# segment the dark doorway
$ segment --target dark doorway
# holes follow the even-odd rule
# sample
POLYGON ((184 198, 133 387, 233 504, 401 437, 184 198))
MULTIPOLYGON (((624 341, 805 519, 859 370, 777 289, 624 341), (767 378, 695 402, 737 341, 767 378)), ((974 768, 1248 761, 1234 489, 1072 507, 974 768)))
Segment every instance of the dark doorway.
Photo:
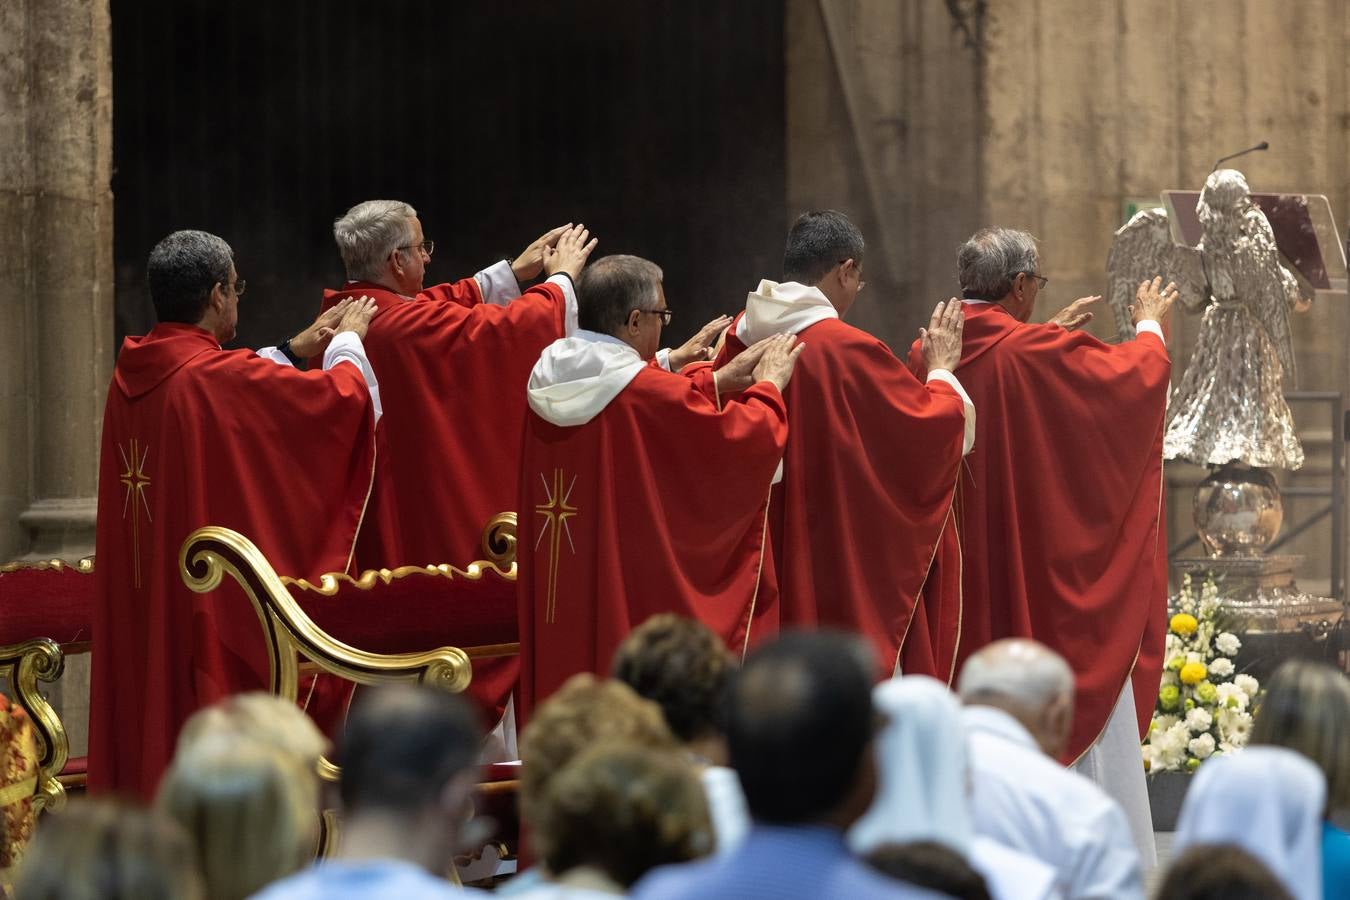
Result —
POLYGON ((251 284, 242 304, 238 344, 254 347, 275 342, 309 323, 323 288, 343 280, 330 229, 334 217, 359 200, 391 196, 414 204, 437 250, 427 281, 453 280, 520 250, 543 230, 570 220, 585 221, 600 239, 599 253, 630 252, 649 257, 665 268, 667 297, 676 314, 667 343, 676 343, 718 312, 737 309, 759 277, 777 273, 786 226, 783 0, 727 3, 710 0, 448 2, 301 0, 113 0, 115 245, 118 334, 142 333, 154 322, 144 286, 144 261, 153 244, 172 229, 194 227, 218 233, 234 246, 239 274, 251 284))

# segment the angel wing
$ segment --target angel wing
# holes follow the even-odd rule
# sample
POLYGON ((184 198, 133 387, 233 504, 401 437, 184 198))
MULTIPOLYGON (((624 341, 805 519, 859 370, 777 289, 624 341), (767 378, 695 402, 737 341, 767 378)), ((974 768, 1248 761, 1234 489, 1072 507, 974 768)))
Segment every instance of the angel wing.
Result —
POLYGON ((1207 300, 1204 277, 1199 254, 1195 249, 1175 244, 1171 237, 1167 215, 1162 209, 1146 209, 1138 212, 1123 226, 1116 231, 1107 262, 1109 289, 1108 301, 1115 317, 1118 341, 1132 337, 1134 332, 1128 308, 1133 302, 1140 282, 1161 275, 1165 283, 1171 281, 1177 285, 1183 305, 1192 310, 1201 309, 1207 300))
POLYGON ((1243 298, 1275 347, 1283 368, 1283 390, 1292 390, 1298 385, 1290 322, 1291 307, 1302 297, 1298 280, 1283 263, 1269 222, 1258 206, 1245 212, 1243 233, 1230 264, 1234 267, 1233 287, 1236 296, 1243 298))

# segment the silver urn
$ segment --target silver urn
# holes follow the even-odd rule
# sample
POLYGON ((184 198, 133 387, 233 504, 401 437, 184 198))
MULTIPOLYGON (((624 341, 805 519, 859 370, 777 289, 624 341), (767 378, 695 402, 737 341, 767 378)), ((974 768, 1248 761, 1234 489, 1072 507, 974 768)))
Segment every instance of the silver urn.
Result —
POLYGON ((1283 516, 1282 497, 1275 479, 1269 470, 1231 463, 1212 471, 1198 486, 1194 499, 1194 522, 1210 557, 1259 557, 1280 531, 1283 516))

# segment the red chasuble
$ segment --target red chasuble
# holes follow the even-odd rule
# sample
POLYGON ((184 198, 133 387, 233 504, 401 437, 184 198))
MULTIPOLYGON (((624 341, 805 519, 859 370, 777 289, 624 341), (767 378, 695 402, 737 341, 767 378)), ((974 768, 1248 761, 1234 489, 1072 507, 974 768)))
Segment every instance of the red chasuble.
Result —
MULTIPOLYGON (((1164 342, 1149 333, 1117 346, 1049 324, 1021 324, 997 304, 966 304, 963 359, 957 373, 980 413, 980 431, 959 496, 965 612, 959 656, 963 658, 995 639, 1028 636, 1052 647, 1069 661, 1076 675, 1076 714, 1066 764, 1079 758, 1101 735, 1127 679, 1131 678, 1141 735, 1151 715, 1160 678, 1166 614, 1167 568, 1163 512, 1161 443, 1170 365, 1164 342)), ((916 344, 910 355, 911 366, 921 374, 924 365, 916 344)))
MULTIPOLYGON (((610 345, 611 367, 605 375, 591 369, 596 381, 611 377, 615 366, 628 368, 611 383, 608 400, 574 402, 589 386, 572 371, 547 380, 563 400, 551 407, 540 401, 541 381, 533 378, 522 468, 519 540, 522 665, 520 711, 522 722, 539 702, 576 672, 608 673, 615 648, 632 629, 656 613, 671 612, 703 621, 739 656, 744 652, 754 611, 764 550, 766 502, 789 430, 782 395, 766 381, 718 404, 710 387, 710 371, 691 378, 642 363, 635 352, 610 345)), ((581 336, 558 342, 596 358, 581 336)))
MULTIPOLYGON (((347 297, 371 296, 380 308, 363 343, 380 383, 383 414, 378 428, 378 461, 374 492, 356 551, 359 569, 447 563, 460 566, 483 557, 480 535, 495 514, 516 510, 526 383, 530 370, 544 348, 564 334, 565 300, 562 288, 546 281, 506 305, 484 304, 475 278, 425 289, 412 301, 371 283, 352 283, 324 294, 323 309, 347 297)), ((493 724, 500 719, 520 667, 516 656, 474 661, 474 678, 469 690, 493 724)))
MULTIPOLYGON (((778 593, 776 608, 763 610, 768 627, 832 627, 858 632, 870 641, 886 676, 898 670, 950 680, 960 620, 960 587, 951 573, 959 572, 959 548, 950 527, 965 430, 964 402, 948 383, 920 383, 882 341, 830 315, 796 333, 805 345, 784 395, 792 424, 785 455, 783 481, 774 488, 768 517, 778 593), (928 577, 936 557, 951 554, 945 582, 928 577)), ((732 326, 718 366, 745 348, 732 326)))
POLYGON ((203 595, 190 592, 179 575, 179 553, 185 537, 198 526, 217 525, 234 529, 253 541, 280 574, 308 577, 347 569, 374 473, 373 406, 358 367, 340 363, 328 371, 304 372, 260 358, 248 350, 222 351, 211 334, 192 325, 165 323, 140 338, 127 338, 119 355, 105 409, 100 462, 90 726, 89 785, 91 792, 117 790, 149 798, 171 757, 180 726, 192 712, 233 692, 265 687, 268 668, 258 619, 246 596, 229 577, 218 590, 203 595))

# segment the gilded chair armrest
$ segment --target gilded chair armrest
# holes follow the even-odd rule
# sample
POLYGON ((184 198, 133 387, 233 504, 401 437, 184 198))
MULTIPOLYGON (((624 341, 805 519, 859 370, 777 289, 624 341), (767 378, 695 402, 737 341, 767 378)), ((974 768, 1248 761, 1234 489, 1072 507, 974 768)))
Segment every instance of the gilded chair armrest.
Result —
POLYGON ((35 809, 60 810, 67 800, 65 790, 57 778, 69 758, 69 744, 65 729, 57 714, 38 689, 38 681, 53 683, 63 674, 64 654, 55 642, 46 638, 37 638, 13 645, 0 646, 0 678, 12 684, 16 702, 27 711, 34 726, 39 747, 39 775, 35 797, 35 809))

